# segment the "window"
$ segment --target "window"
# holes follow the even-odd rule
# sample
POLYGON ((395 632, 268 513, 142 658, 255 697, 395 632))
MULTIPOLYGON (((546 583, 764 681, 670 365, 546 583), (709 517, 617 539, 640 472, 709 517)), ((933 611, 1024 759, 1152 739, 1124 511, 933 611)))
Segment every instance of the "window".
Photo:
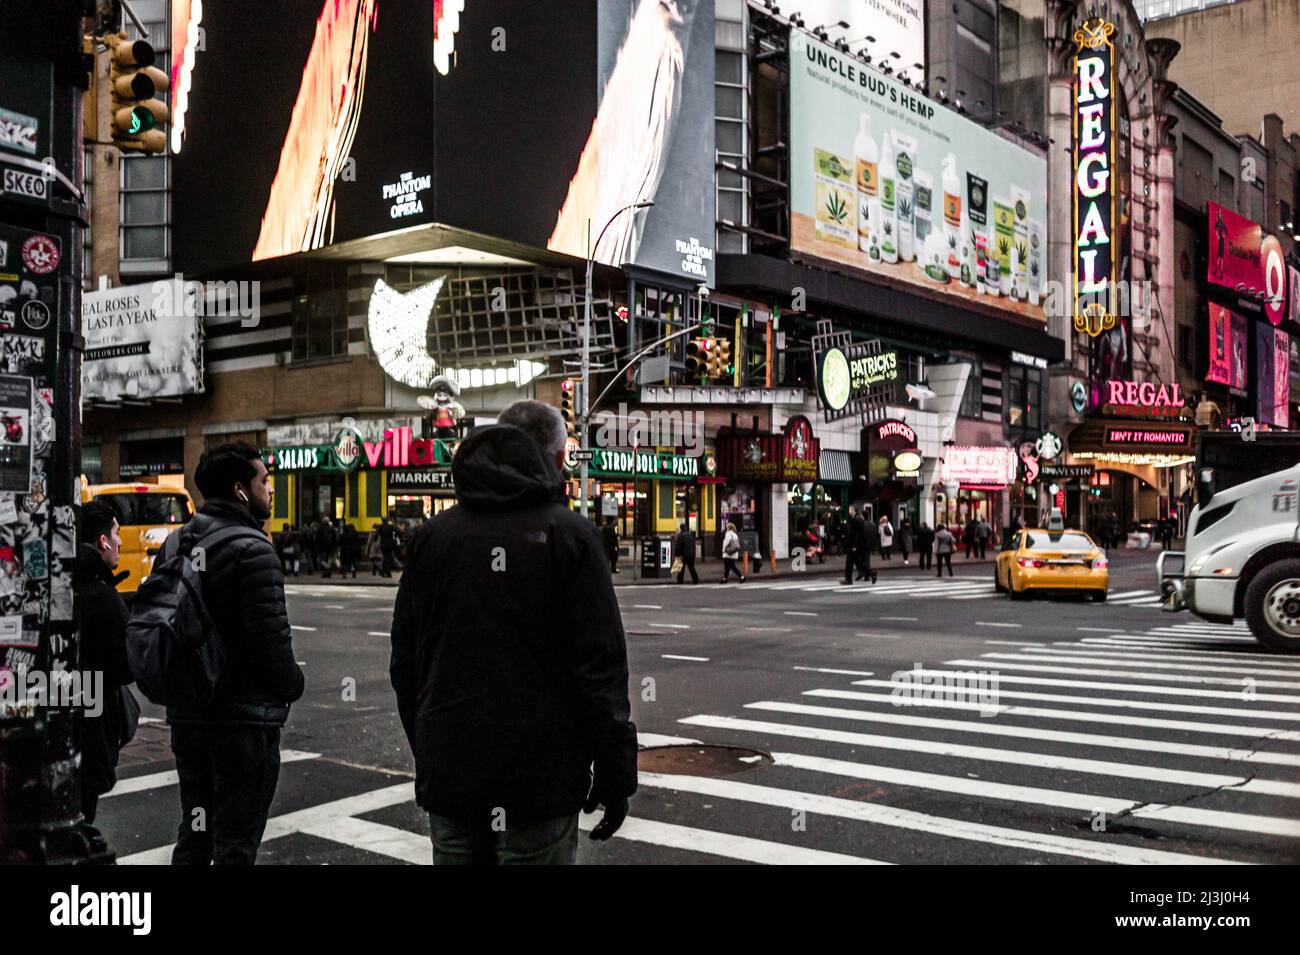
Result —
MULTIPOLYGON (((718 161, 729 163, 739 169, 747 169, 748 132, 746 76, 747 64, 744 52, 719 49, 715 51, 715 147, 718 161)), ((747 224, 748 183, 742 175, 723 169, 716 169, 716 218, 742 225, 747 224)), ((719 229, 716 241, 717 251, 741 253, 747 251, 745 234, 719 229)))
POLYGON ((305 360, 347 354, 347 312, 346 293, 339 275, 331 273, 320 279, 309 280, 305 289, 294 296, 292 307, 293 360, 305 360))
POLYGON ((1028 434, 1041 429, 1042 377, 1040 370, 1018 365, 1014 365, 1009 368, 1007 375, 1007 387, 1005 396, 1006 422, 1010 429, 1028 434))
POLYGON ((1194 349, 1195 340, 1193 327, 1179 324, 1177 328, 1177 337, 1179 361, 1188 371, 1193 370, 1195 356, 1194 349))
POLYGON ((959 411, 961 417, 978 419, 982 417, 983 405, 983 364, 978 361, 969 361, 970 371, 967 379, 959 411))
POLYGON ((117 493, 99 495, 95 499, 108 505, 116 512, 120 526, 138 526, 184 524, 190 519, 188 499, 181 494, 151 493, 117 493))
MULTIPOLYGON (((124 269, 131 269, 125 263, 135 260, 144 260, 134 267, 134 271, 166 271, 169 267, 166 261, 170 254, 170 158, 166 155, 138 155, 124 156, 120 164, 120 192, 119 207, 120 255, 124 269)), ((170 71, 169 29, 165 20, 146 23, 147 37, 156 50, 155 67, 168 75, 170 71)), ((162 92, 155 97, 170 107, 170 92, 162 92)), ((133 40, 141 37, 134 25, 128 25, 128 36, 133 40)))

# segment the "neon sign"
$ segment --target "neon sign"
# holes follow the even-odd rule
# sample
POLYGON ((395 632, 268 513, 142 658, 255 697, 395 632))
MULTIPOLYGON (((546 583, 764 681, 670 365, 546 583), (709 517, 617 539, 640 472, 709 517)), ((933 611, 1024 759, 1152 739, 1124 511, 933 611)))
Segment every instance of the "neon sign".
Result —
POLYGON ((1112 243, 1112 229, 1115 222, 1113 180, 1115 160, 1114 48, 1110 38, 1116 27, 1111 23, 1099 18, 1086 21, 1073 35, 1078 48, 1074 60, 1074 87, 1075 109, 1073 143, 1076 174, 1073 222, 1076 247, 1074 329, 1094 337, 1115 327, 1115 316, 1108 310, 1109 290, 1114 284, 1118 259, 1112 243))

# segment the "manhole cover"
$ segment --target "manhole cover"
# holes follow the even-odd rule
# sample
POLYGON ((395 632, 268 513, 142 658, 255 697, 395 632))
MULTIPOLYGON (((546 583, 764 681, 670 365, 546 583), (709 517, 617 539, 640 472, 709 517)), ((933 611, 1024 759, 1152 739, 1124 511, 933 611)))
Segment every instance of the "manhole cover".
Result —
POLYGON ((761 751, 742 747, 715 745, 690 744, 647 747, 638 753, 638 768, 643 771, 670 774, 712 777, 725 776, 745 772, 773 762, 771 755, 761 751))

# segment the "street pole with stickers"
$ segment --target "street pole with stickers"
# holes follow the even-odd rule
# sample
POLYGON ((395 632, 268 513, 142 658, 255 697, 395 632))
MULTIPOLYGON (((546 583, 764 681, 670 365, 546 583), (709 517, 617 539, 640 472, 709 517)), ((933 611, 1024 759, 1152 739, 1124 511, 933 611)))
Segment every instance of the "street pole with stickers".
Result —
POLYGON ((83 231, 87 226, 82 149, 82 93, 88 79, 82 52, 82 33, 97 26, 95 0, 48 0, 8 6, 0 56, 0 863, 109 862, 112 858, 97 830, 83 822, 80 812, 81 761, 77 713, 90 702, 78 675, 80 649, 74 595, 78 516, 80 328, 83 231))

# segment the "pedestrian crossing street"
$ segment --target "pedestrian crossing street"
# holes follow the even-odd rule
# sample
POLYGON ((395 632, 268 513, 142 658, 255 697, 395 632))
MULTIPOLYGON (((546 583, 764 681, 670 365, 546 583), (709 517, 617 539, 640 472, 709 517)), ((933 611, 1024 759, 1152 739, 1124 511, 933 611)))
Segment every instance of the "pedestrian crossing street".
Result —
MULTIPOLYGON (((882 576, 875 585, 867 583, 845 585, 839 580, 820 575, 812 580, 793 580, 782 578, 765 581, 751 576, 742 584, 701 583, 700 587, 715 589, 738 588, 776 592, 789 591, 833 596, 867 594, 879 597, 917 597, 954 600, 1007 599, 1005 594, 997 591, 990 577, 981 576, 977 578, 967 576, 937 579, 933 577, 898 579, 890 575, 882 576)), ((1161 602, 1158 592, 1150 589, 1114 590, 1108 597, 1108 604, 1124 606, 1158 607, 1161 602)), ((626 585, 619 590, 654 589, 664 585, 626 585)))
MULTIPOLYGON (((1214 864, 1300 861, 1300 658, 1267 653, 1242 626, 1181 623, 1047 642, 989 639, 968 656, 901 667, 910 681, 944 682, 944 693, 900 706, 900 682, 890 673, 803 664, 792 667, 789 693, 750 701, 738 712, 699 712, 641 734, 641 746, 708 743, 755 748, 772 756, 770 766, 721 776, 642 773, 631 817, 612 843, 602 846, 581 839, 580 861, 742 861, 770 864, 1041 863, 1214 864)), ((272 816, 262 852, 301 836, 347 848, 360 861, 430 864, 432 849, 409 782, 388 777, 381 786, 272 816), (403 805, 412 811, 395 822, 392 811, 403 805)), ((101 824, 134 800, 176 789, 174 773, 125 778, 102 803, 101 824)), ((122 855, 124 864, 167 863, 172 850, 164 828, 151 848, 122 855)), ((282 779, 313 764, 320 754, 286 750, 282 779)), ((584 832, 599 818, 582 816, 584 832)))

